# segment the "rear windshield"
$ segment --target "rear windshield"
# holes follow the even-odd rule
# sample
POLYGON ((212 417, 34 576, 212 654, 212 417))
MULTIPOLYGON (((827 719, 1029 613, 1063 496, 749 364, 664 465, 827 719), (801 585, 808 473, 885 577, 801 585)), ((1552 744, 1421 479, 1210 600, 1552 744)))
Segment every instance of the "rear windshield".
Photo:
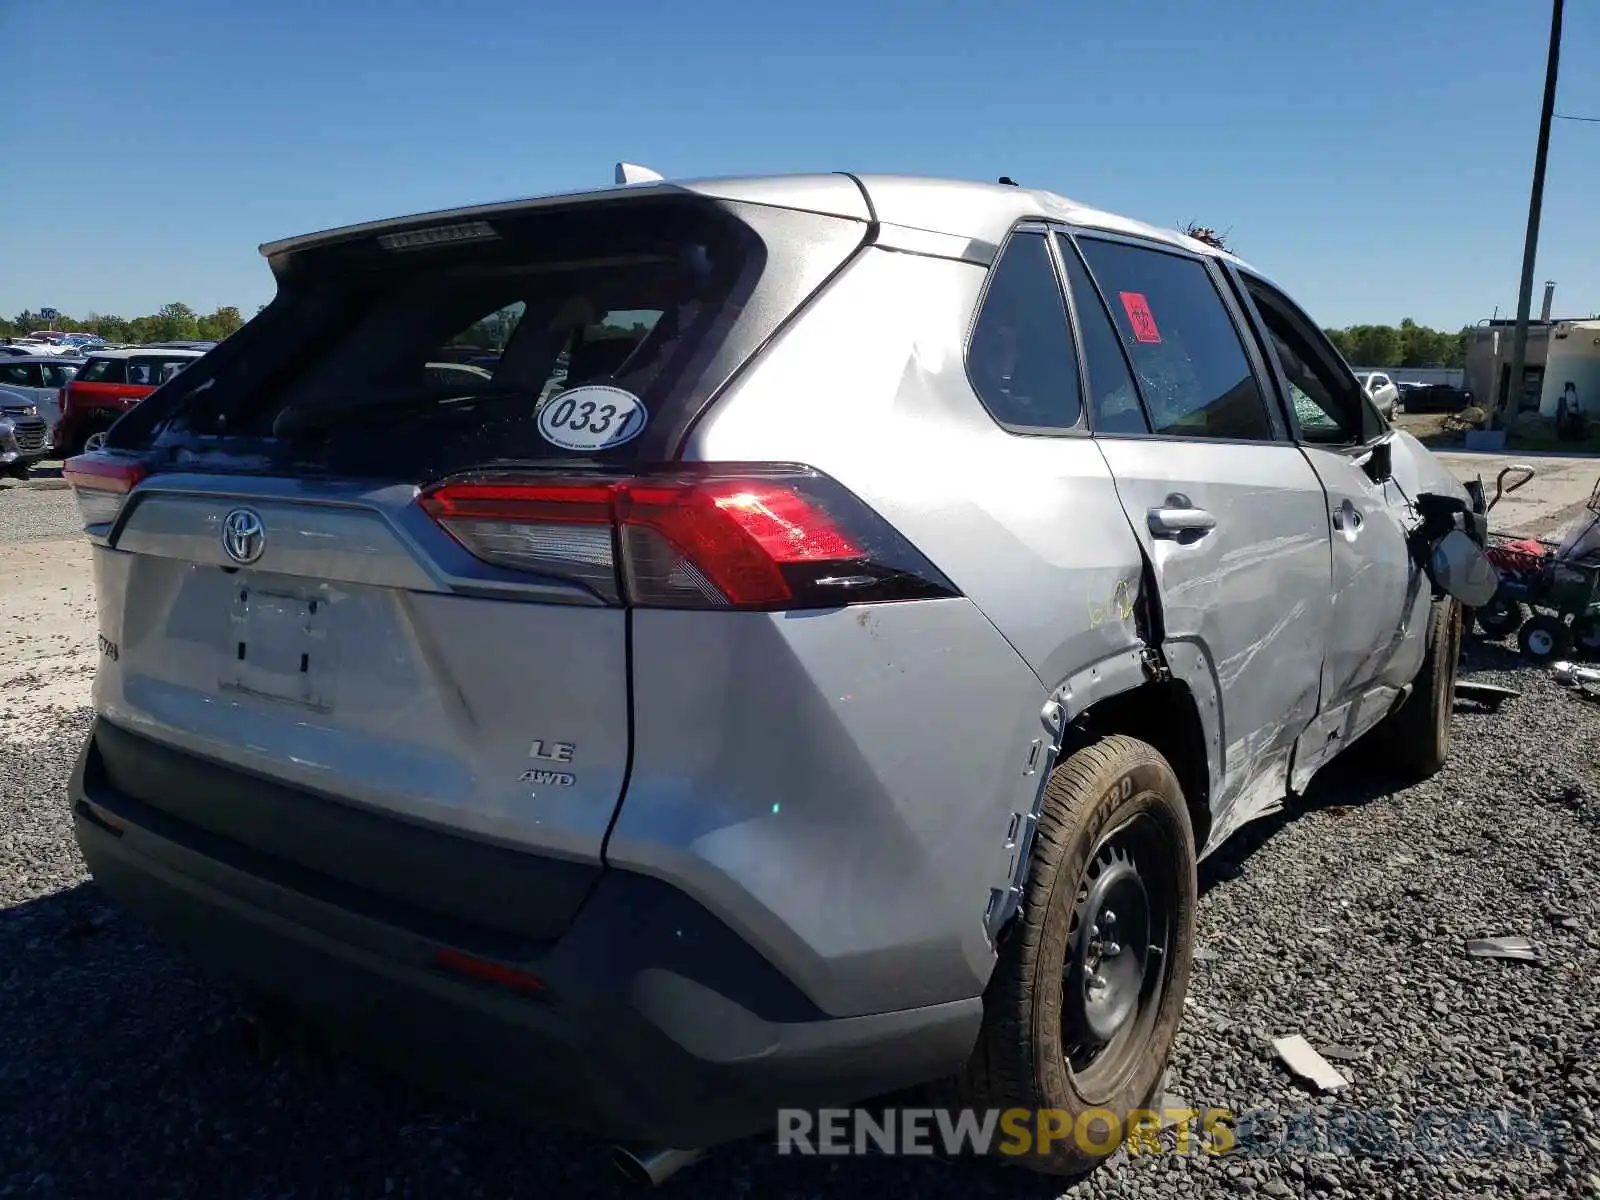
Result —
MULTIPOLYGON (((349 475, 436 474, 499 461, 632 463, 662 452, 661 433, 691 412, 726 372, 729 347, 749 339, 752 324, 766 337, 787 310, 758 302, 770 261, 767 241, 722 208, 702 202, 634 199, 544 212, 474 227, 445 246, 383 246, 378 238, 304 253, 283 280, 278 320, 297 329, 275 335, 275 352, 238 351, 184 421, 192 433, 264 440, 280 465, 349 475), (259 372, 241 365, 247 352, 259 372)), ((807 213, 776 217, 799 229, 802 261, 825 255, 830 270, 860 241, 859 227, 842 238, 807 213)), ((791 271, 808 288, 821 280, 820 271, 791 271)))

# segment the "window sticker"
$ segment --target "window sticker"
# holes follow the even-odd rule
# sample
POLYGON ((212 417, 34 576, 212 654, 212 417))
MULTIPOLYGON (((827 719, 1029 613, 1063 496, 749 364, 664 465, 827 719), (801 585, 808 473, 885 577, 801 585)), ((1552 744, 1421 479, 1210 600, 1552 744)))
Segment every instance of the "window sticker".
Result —
POLYGON ((1159 344, 1162 340, 1159 330, 1147 299, 1143 293, 1123 291, 1118 294, 1126 312, 1136 340, 1141 343, 1159 344))
POLYGON ((571 450, 608 450, 631 440, 644 430, 649 417, 640 398, 624 390, 606 386, 583 386, 557 394, 549 399, 539 413, 538 426, 543 437, 554 445, 571 450))

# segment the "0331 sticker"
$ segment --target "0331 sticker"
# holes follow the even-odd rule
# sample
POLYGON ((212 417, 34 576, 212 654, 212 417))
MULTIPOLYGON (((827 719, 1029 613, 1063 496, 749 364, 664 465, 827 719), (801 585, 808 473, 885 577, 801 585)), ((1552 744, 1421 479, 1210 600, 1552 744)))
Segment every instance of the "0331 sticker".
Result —
POLYGON ((632 440, 645 430, 649 416, 642 400, 631 392, 608 386, 591 385, 578 387, 555 395, 542 408, 538 417, 538 429, 545 440, 564 449, 593 451, 610 449, 632 440))

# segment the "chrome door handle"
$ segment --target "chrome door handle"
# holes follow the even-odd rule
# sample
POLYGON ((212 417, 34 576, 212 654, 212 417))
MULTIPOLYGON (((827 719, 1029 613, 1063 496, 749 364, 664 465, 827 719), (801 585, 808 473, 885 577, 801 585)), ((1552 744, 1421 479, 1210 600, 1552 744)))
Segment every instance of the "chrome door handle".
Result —
POLYGON ((1332 511, 1332 523, 1335 530, 1352 534, 1358 533, 1363 524, 1363 518, 1359 510, 1348 504, 1332 511))
POLYGON ((1149 509, 1147 516, 1149 530, 1154 537, 1176 539, 1189 535, 1203 535, 1216 527, 1216 518, 1206 510, 1194 507, 1163 506, 1149 509))

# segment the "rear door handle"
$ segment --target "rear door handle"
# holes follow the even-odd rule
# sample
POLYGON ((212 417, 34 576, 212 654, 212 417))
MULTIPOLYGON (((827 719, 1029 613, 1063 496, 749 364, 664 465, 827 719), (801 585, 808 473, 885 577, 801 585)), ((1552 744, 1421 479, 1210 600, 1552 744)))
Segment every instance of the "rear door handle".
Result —
POLYGON ((1203 535, 1216 527, 1216 518, 1206 510, 1194 507, 1162 506, 1149 509, 1147 516, 1149 530, 1154 537, 1161 538, 1178 539, 1188 535, 1203 535))

